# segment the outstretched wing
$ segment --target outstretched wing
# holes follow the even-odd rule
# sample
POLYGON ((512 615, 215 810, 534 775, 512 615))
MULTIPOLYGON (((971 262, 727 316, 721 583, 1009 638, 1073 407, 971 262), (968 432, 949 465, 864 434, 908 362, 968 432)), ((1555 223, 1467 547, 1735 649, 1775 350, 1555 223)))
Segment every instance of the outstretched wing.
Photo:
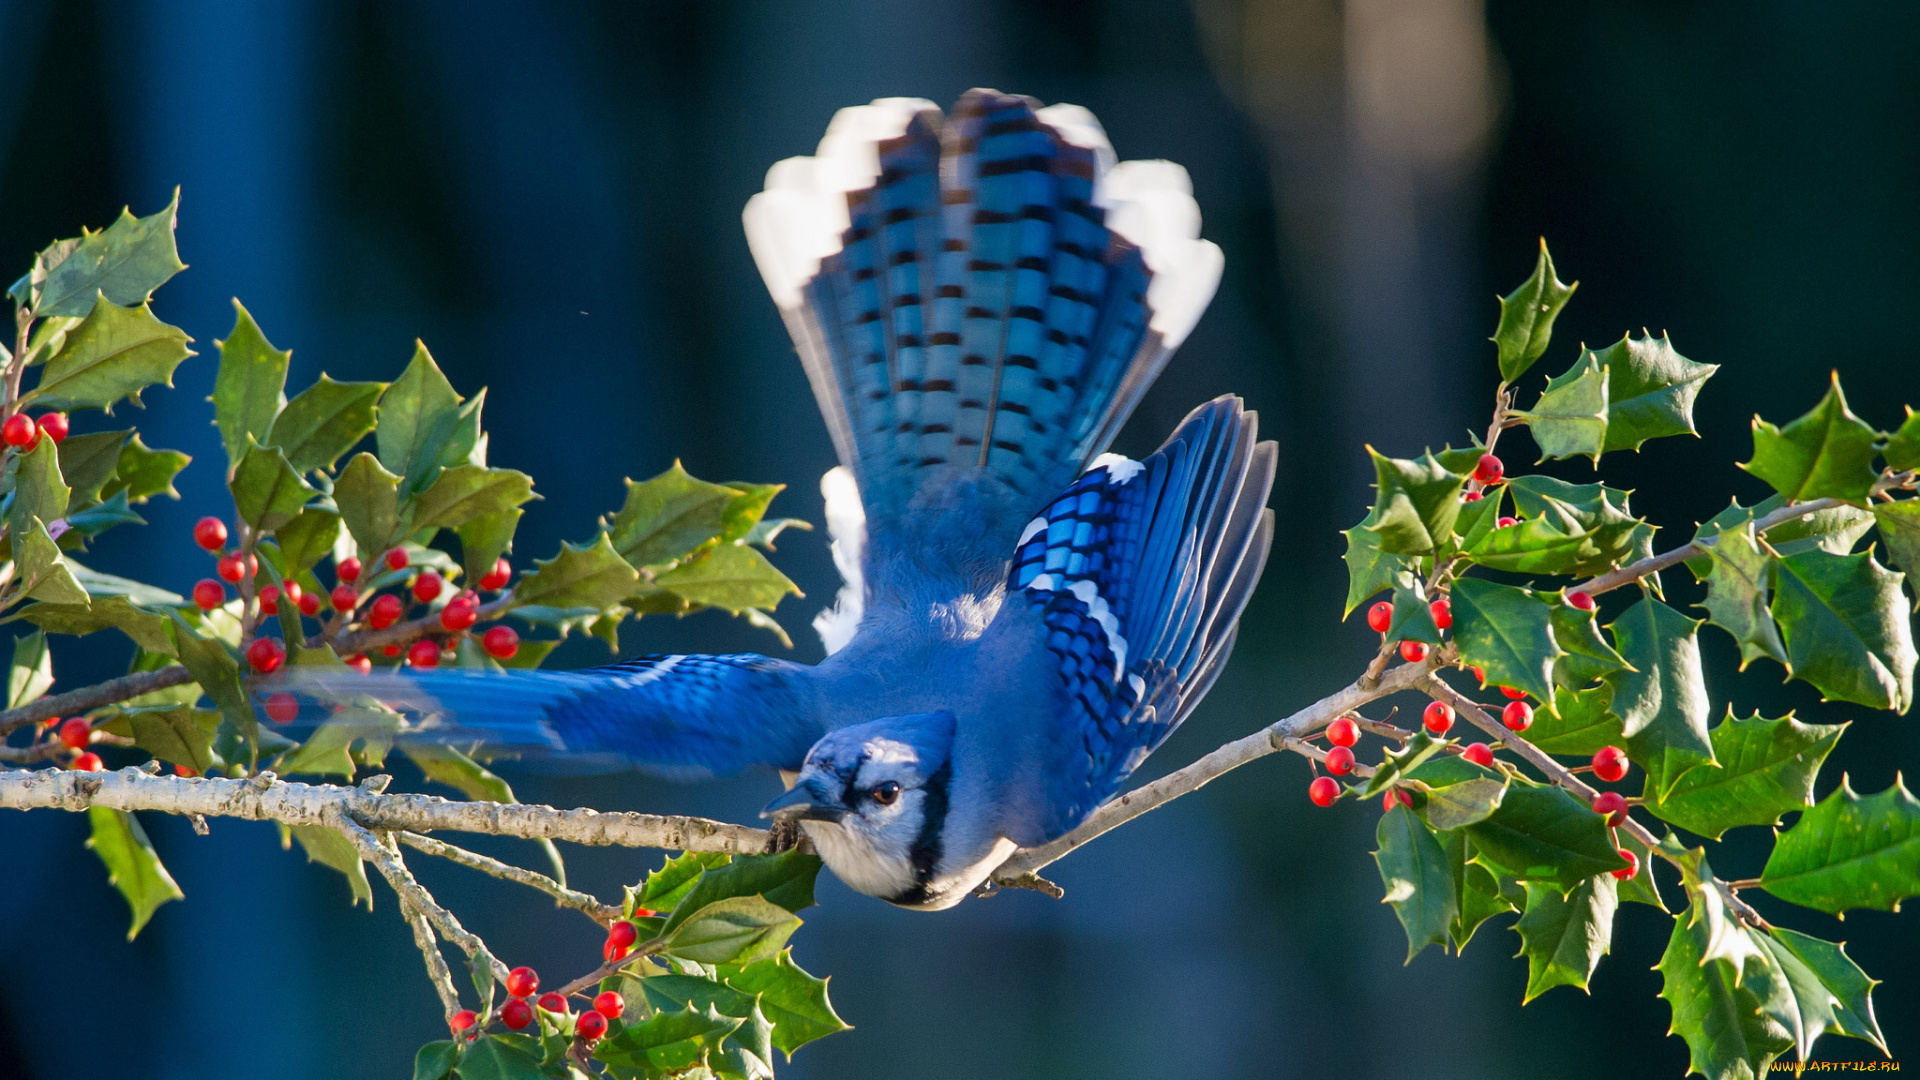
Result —
POLYGON ((1197 409, 1161 449, 1140 463, 1111 455, 1101 458, 1027 527, 1015 556, 1009 590, 1039 609, 1047 630, 1046 647, 1058 671, 1064 711, 1052 735, 1047 814, 1039 839, 1049 839, 1073 827, 1116 792, 1121 782, 1190 714, 1218 676, 1234 645, 1239 617, 1262 569, 1271 540, 1272 514, 1264 506, 1274 473, 1275 445, 1257 442, 1257 417, 1228 396, 1197 409))
POLYGON ((808 749, 824 734, 808 667, 752 654, 716 655, 675 654, 641 657, 597 668, 562 672, 406 671, 365 675, 331 669, 294 668, 262 693, 294 692, 302 701, 302 718, 324 719, 335 704, 367 696, 401 713, 400 741, 484 746, 494 752, 541 758, 567 770, 636 768, 669 777, 693 779, 734 773, 755 767, 798 770, 808 749))

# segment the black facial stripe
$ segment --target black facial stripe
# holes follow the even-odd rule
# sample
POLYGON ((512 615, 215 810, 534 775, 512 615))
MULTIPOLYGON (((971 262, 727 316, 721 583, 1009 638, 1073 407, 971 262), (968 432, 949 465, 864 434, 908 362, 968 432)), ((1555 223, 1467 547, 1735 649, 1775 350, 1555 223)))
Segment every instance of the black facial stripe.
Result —
POLYGON ((942 829, 949 810, 949 787, 951 776, 951 763, 947 762, 923 786, 923 824, 910 852, 915 884, 907 890, 891 899, 892 903, 910 905, 925 903, 932 899, 929 887, 942 853, 942 829))

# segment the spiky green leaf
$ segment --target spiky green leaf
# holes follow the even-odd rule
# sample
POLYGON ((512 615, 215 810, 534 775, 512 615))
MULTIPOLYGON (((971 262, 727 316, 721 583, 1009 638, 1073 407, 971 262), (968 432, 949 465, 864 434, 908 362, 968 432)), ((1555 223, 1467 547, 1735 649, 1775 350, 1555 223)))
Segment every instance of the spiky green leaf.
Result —
POLYGON ((1528 961, 1529 976, 1523 998, 1524 1005, 1554 986, 1573 986, 1587 992, 1589 979, 1600 958, 1610 950, 1613 919, 1618 900, 1616 882, 1610 875, 1602 874, 1587 878, 1565 895, 1557 886, 1526 882, 1527 906, 1513 927, 1521 939, 1521 953, 1528 961))
POLYGON ((1789 657, 1772 615, 1769 602, 1772 555, 1760 547, 1751 523, 1717 533, 1707 551, 1712 566, 1707 576, 1707 596, 1700 606, 1708 612, 1709 621, 1727 631, 1741 648, 1741 669, 1763 655, 1787 666, 1789 657))
POLYGON ((1658 337, 1626 338, 1594 354, 1608 372, 1610 408, 1604 451, 1637 450, 1646 439, 1697 433, 1691 411, 1700 388, 1717 370, 1717 365, 1696 363, 1678 353, 1664 334, 1658 337))
POLYGON ((1761 877, 1762 888, 1779 898, 1836 915, 1855 908, 1897 911, 1901 900, 1920 893, 1920 804, 1897 776, 1893 785, 1880 794, 1858 797, 1844 777, 1839 788, 1801 816, 1794 826, 1779 835, 1761 877))
POLYGON ((376 426, 376 405, 387 385, 379 382, 336 382, 322 372, 317 382, 288 402, 260 441, 283 450, 295 471, 304 474, 317 469, 331 469, 336 461, 376 426))
POLYGON ((1917 660, 1906 603, 1901 594, 1902 574, 1884 569, 1868 551, 1846 556, 1813 550, 1776 559, 1775 592, 1770 611, 1782 630, 1792 675, 1811 684, 1826 697, 1904 713, 1912 703, 1914 670, 1917 660))
POLYGON ((1373 854, 1386 891, 1382 902, 1392 905, 1406 932, 1409 945, 1407 963, 1430 943, 1446 947, 1450 928, 1459 911, 1454 885, 1445 852, 1431 829, 1405 805, 1397 805, 1381 817, 1376 833, 1378 848, 1373 854))
POLYGON ((110 883, 118 889, 129 904, 133 918, 126 939, 133 940, 159 906, 171 900, 184 899, 184 895, 163 865, 140 823, 130 812, 97 806, 88 809, 92 835, 87 843, 106 866, 110 883))
POLYGON ((1590 351, 1585 351, 1572 367, 1558 377, 1551 379, 1535 406, 1529 410, 1514 410, 1512 415, 1525 422, 1542 452, 1542 460, 1587 456, 1597 463, 1607 440, 1609 425, 1609 387, 1607 366, 1590 351))
POLYGON ((1660 996, 1670 1004, 1673 1017, 1671 1032, 1685 1038, 1691 1054, 1691 1070, 1711 1080, 1756 1080, 1766 1076, 1772 1059, 1794 1044, 1790 1034, 1763 1009, 1764 1000, 1755 990, 1768 988, 1761 959, 1730 960, 1710 956, 1710 928, 1697 903, 1675 921, 1669 943, 1657 968, 1664 978, 1660 996))
POLYGON ((1812 411, 1780 428, 1756 416, 1753 421, 1754 452, 1752 460, 1740 466, 1767 482, 1789 501, 1807 501, 1829 497, 1864 506, 1878 474, 1873 466, 1877 437, 1875 430, 1850 412, 1835 371, 1826 395, 1812 411))
POLYGON ((1635 669, 1613 673, 1606 678, 1614 693, 1611 711, 1620 717, 1629 757, 1647 771, 1649 794, 1664 794, 1691 769, 1714 762, 1712 744, 1707 730, 1709 706, 1697 639, 1699 622, 1652 598, 1643 598, 1609 626, 1619 652, 1635 669))
POLYGON ((1492 683, 1520 688, 1541 701, 1550 700, 1553 667, 1564 652, 1554 638, 1550 605, 1532 591, 1469 577, 1458 580, 1452 588, 1453 634, 1462 664, 1481 666, 1492 683))
POLYGON ((1374 524, 1362 526, 1378 534, 1380 551, 1393 554, 1423 554, 1432 552, 1450 537, 1461 506, 1459 495, 1466 481, 1462 475, 1449 471, 1429 453, 1416 460, 1391 459, 1368 447, 1376 472, 1377 501, 1373 514, 1374 524))
POLYGON ((1544 352, 1549 344, 1554 320, 1578 286, 1578 282, 1568 284, 1558 281, 1546 244, 1542 238, 1536 268, 1527 280, 1501 301, 1501 319, 1492 341, 1496 344, 1502 381, 1510 383, 1518 379, 1544 352))
POLYGON ((1588 877, 1626 866, 1610 840, 1604 819, 1560 787, 1517 785, 1510 787, 1500 806, 1489 818, 1466 829, 1482 862, 1516 879, 1549 883, 1566 892, 1588 877))
POLYGON ((597 611, 612 608, 633 591, 639 580, 639 574, 615 552, 606 534, 602 533, 586 546, 563 543, 561 551, 551 560, 536 561, 535 569, 522 578, 515 590, 515 596, 522 604, 554 608, 585 608, 597 611))
POLYGON ((1813 787, 1819 768, 1845 730, 1846 725, 1808 725, 1788 716, 1770 721, 1755 714, 1743 720, 1733 717, 1730 708, 1727 718, 1710 733, 1717 766, 1703 766, 1686 773, 1659 799, 1648 784, 1646 809, 1658 817, 1710 839, 1719 839, 1728 829, 1743 825, 1776 825, 1781 814, 1813 805, 1813 787))
POLYGON ((105 230, 58 243, 41 253, 29 277, 31 303, 27 305, 41 318, 85 316, 89 311, 97 293, 124 307, 144 303, 157 288, 186 266, 179 260, 174 237, 179 199, 178 187, 168 205, 152 215, 136 219, 126 207, 118 219, 105 230))

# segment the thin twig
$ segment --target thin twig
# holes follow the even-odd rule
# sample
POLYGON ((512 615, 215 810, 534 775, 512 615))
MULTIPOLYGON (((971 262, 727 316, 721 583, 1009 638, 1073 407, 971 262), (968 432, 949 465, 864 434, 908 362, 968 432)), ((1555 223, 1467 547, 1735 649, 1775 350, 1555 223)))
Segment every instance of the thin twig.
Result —
POLYGON ((31 723, 64 715, 80 713, 103 706, 117 703, 155 691, 187 684, 194 680, 185 667, 175 665, 149 672, 138 672, 65 693, 43 697, 9 710, 0 711, 0 737, 31 723))
POLYGON ((328 825, 343 835, 354 847, 362 859, 373 864, 387 881, 402 902, 425 915, 435 930, 477 962, 484 963, 496 981, 504 983, 508 974, 506 966, 493 955, 483 940, 465 929, 454 915, 439 904, 408 870, 398 850, 383 843, 373 834, 335 808, 329 815, 328 825))
POLYGON ((603 903, 593 896, 567 888, 552 878, 410 831, 399 831, 395 835, 404 843, 419 850, 502 879, 516 882, 540 890, 554 897, 557 905, 582 912, 604 926, 624 916, 620 907, 603 903))
POLYGON ((1437 667, 1452 662, 1451 649, 1437 649, 1424 661, 1392 668, 1374 687, 1363 687, 1358 681, 1256 732, 1222 746, 1185 767, 1105 803, 1076 828, 1046 844, 1014 852, 992 875, 992 881, 1007 886, 1059 859, 1093 839, 1157 807, 1196 790, 1225 773, 1283 748, 1287 737, 1305 736, 1370 701, 1416 687, 1437 667))
MULTIPOLYGON (((1435 676, 1429 678, 1418 689, 1451 706, 1459 714, 1494 737, 1506 748, 1525 759, 1550 780, 1590 806, 1600 793, 1579 779, 1569 768, 1559 763, 1528 740, 1509 730, 1494 716, 1435 676)), ((1724 883, 1712 878, 1730 907, 1749 925, 1765 930, 1772 929, 1766 920, 1724 883)), ((1659 838, 1629 815, 1618 827, 1627 832, 1652 852, 1679 866, 1679 861, 1661 851, 1659 838)))
POLYGON ((415 942, 422 954, 430 980, 443 1005, 443 1014, 450 1019, 460 1008, 460 1001, 448 966, 439 948, 439 943, 425 916, 402 897, 400 901, 403 917, 412 931, 415 942))
POLYGON ((652 939, 637 946, 629 953, 620 959, 608 961, 593 971, 570 982, 555 992, 564 997, 570 997, 598 984, 601 980, 618 972, 621 968, 659 952, 665 942, 660 939, 652 939))

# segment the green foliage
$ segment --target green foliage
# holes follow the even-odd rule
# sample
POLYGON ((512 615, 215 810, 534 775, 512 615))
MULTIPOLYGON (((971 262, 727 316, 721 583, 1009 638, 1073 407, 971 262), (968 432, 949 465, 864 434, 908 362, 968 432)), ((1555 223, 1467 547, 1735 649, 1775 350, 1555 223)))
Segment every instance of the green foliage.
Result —
POLYGON ((1466 478, 1449 470, 1429 453, 1416 460, 1391 459, 1369 448, 1376 471, 1378 498, 1372 524, 1363 526, 1378 536, 1380 551, 1392 554, 1422 554, 1432 552, 1450 536, 1460 508, 1459 496, 1466 478))
MULTIPOLYGON (((1764 1077, 1773 1058, 1794 1044, 1791 1035, 1763 1006, 1765 1000, 1758 991, 1767 988, 1766 962, 1748 941, 1746 954, 1729 958, 1715 953, 1714 924, 1697 901, 1675 922, 1668 946, 1657 967, 1664 979, 1660 995, 1669 1002, 1673 1016, 1672 1031, 1686 1039, 1691 1055, 1691 1070, 1713 1080, 1764 1077)), ((1746 940, 1746 931, 1735 926, 1730 933, 1746 940)))
POLYGON ((1610 401, 1604 451, 1637 450, 1648 439, 1679 435, 1697 435, 1691 411, 1698 392, 1719 366, 1692 362, 1674 350, 1667 336, 1634 338, 1630 335, 1593 355, 1607 370, 1610 401))
POLYGON ((1809 501, 1825 497, 1864 505, 1878 477, 1872 465, 1876 450, 1876 431, 1850 412, 1835 371, 1827 394, 1814 409, 1782 428, 1756 417, 1753 422, 1753 458, 1741 466, 1771 485, 1782 496, 1791 501, 1809 501))
POLYGON ((1551 610, 1545 601, 1530 590, 1492 583, 1478 578, 1461 578, 1452 589, 1454 643, 1463 664, 1481 666, 1492 683, 1515 687, 1543 700, 1550 700, 1554 665, 1565 653, 1554 636, 1551 610))
POLYGON ((130 942, 146 924, 156 909, 169 900, 184 899, 184 895, 160 861, 139 821, 130 812, 95 806, 88 809, 92 837, 86 842, 106 867, 110 883, 121 892, 131 908, 132 920, 126 937, 130 942))
POLYGON ((1607 366, 1592 351, 1585 351, 1575 365, 1558 377, 1552 379, 1532 410, 1515 410, 1512 415, 1525 421, 1542 452, 1542 460, 1586 456, 1597 463, 1606 443, 1609 427, 1609 391, 1607 366))
POLYGON ((1707 728, 1709 703, 1697 638, 1699 623, 1649 596, 1631 607, 1609 626, 1621 654, 1633 667, 1607 677, 1614 691, 1612 711, 1621 718, 1621 730, 1630 759, 1647 771, 1648 794, 1664 796, 1689 770, 1714 763, 1713 748, 1707 728))
POLYGON ((1920 893, 1920 804, 1899 779, 1884 792, 1863 798, 1854 793, 1843 775, 1841 786, 1803 815, 1792 828, 1781 834, 1761 876, 1761 887, 1782 899, 1836 915, 1858 907, 1897 911, 1902 900, 1920 893))
POLYGON ((1603 820, 1562 788, 1551 786, 1513 785, 1491 817, 1466 829, 1480 862, 1519 881, 1547 883, 1566 893, 1586 878, 1623 867, 1603 820))
POLYGON ((1554 320, 1578 286, 1577 282, 1570 285, 1558 281, 1543 237, 1538 261, 1533 274, 1512 293, 1500 301, 1501 315, 1493 340, 1497 347, 1502 382, 1513 383, 1543 354, 1549 344, 1554 320))
POLYGON ((180 363, 195 353, 186 346, 191 339, 178 328, 159 322, 144 302, 136 307, 120 307, 102 296, 79 325, 66 333, 63 346, 44 363, 38 387, 21 395, 20 403, 48 409, 109 408, 123 397, 141 405, 140 392, 155 384, 171 387, 171 376, 180 363))
POLYGON ((1917 660, 1906 604, 1900 590, 1904 575, 1886 570, 1867 552, 1838 556, 1818 549, 1778 558, 1772 614, 1780 624, 1794 676, 1815 686, 1826 697, 1904 713, 1912 704, 1914 670, 1917 660))
POLYGON ((1618 901, 1617 882, 1608 874, 1585 878, 1568 894, 1556 887, 1532 882, 1526 883, 1526 906, 1514 928, 1521 938, 1521 954, 1527 958, 1529 973, 1523 1004, 1556 986, 1572 986, 1584 990, 1601 956, 1610 950, 1614 914, 1618 901))
POLYGON ((1408 963, 1428 944, 1446 946, 1450 929, 1459 914, 1459 901, 1451 879, 1447 856, 1431 829, 1406 806, 1396 806, 1381 817, 1376 833, 1378 848, 1373 854, 1386 890, 1383 902, 1392 905, 1409 939, 1408 963))
POLYGON ((1664 793, 1655 792, 1654 776, 1649 772, 1643 796, 1649 813, 1710 839, 1718 839, 1729 829, 1742 825, 1774 825, 1781 814, 1813 805, 1813 786, 1818 770, 1845 730, 1846 725, 1808 725, 1788 716, 1770 721, 1756 714, 1742 721, 1730 713, 1710 734, 1712 755, 1719 764, 1696 768, 1684 774, 1664 793))

